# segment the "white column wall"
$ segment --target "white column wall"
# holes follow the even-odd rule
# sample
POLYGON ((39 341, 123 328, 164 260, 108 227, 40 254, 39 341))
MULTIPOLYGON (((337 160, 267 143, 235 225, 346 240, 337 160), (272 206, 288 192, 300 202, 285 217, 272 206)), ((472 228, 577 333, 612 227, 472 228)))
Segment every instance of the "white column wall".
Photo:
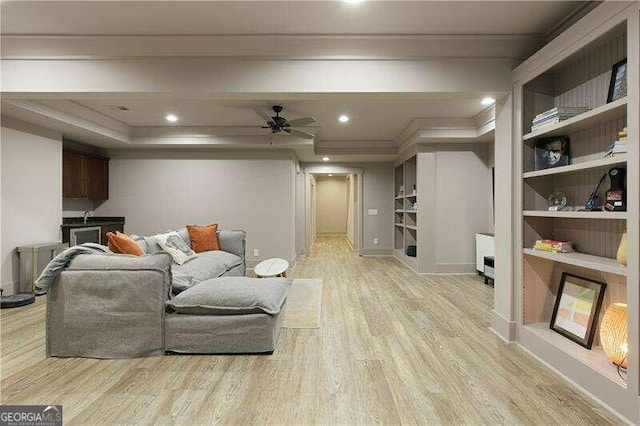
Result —
POLYGON ((491 328, 500 336, 507 340, 511 341, 515 339, 515 321, 513 309, 513 263, 514 259, 513 218, 513 178, 512 171, 514 151, 512 141, 512 96, 511 95, 496 103, 496 109, 494 153, 495 169, 495 255, 494 306, 491 319, 491 328))

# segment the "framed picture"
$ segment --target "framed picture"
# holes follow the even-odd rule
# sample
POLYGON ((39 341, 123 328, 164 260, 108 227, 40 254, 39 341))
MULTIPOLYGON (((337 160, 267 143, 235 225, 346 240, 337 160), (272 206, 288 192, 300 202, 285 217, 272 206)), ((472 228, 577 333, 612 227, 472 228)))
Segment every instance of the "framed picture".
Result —
POLYGON ((556 167, 565 166, 570 164, 570 142, 568 137, 557 137, 553 138, 540 139, 536 141, 535 150, 535 158, 534 167, 536 171, 556 167))
POLYGON ((550 324, 550 328, 569 339, 587 348, 591 349, 597 325, 597 321, 607 283, 577 276, 566 272, 562 276, 550 324))
POLYGON ((607 103, 623 98, 627 95, 627 60, 626 58, 621 61, 615 64, 614 65, 612 71, 607 99, 607 103))

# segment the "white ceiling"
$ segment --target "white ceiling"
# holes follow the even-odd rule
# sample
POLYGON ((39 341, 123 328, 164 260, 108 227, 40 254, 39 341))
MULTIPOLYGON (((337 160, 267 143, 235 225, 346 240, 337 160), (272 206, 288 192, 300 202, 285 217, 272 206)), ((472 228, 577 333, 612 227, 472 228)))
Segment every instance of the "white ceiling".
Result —
MULTIPOLYGON (((516 63, 539 47, 543 36, 585 2, 577 1, 368 1, 352 4, 342 1, 7 1, 0 3, 2 47, 4 59, 96 59, 95 66, 109 66, 103 60, 126 58, 134 61, 144 57, 176 56, 219 57, 225 56, 279 58, 312 60, 327 58, 364 60, 368 58, 391 61, 432 60, 449 57, 503 59, 516 63)), ((432 93, 406 94, 402 98, 389 94, 328 93, 323 97, 313 93, 291 93, 285 98, 246 97, 240 94, 225 101, 218 99, 171 99, 171 92, 159 97, 137 96, 127 92, 77 97, 60 92, 47 97, 21 97, 36 102, 26 107, 4 104, 4 112, 22 119, 41 120, 41 126, 50 123, 49 117, 59 116, 60 128, 68 137, 77 136, 90 143, 109 144, 108 139, 120 139, 164 132, 169 136, 194 127, 207 127, 213 147, 219 135, 262 135, 261 121, 252 110, 257 107, 267 112, 274 103, 285 106, 283 116, 290 119, 313 115, 319 122, 314 129, 317 154, 308 146, 300 146, 307 161, 320 159, 322 146, 354 147, 348 159, 389 160, 394 155, 381 152, 413 130, 419 118, 456 120, 472 118, 487 108, 479 103, 483 96, 501 97, 503 93, 458 91, 444 95, 439 86, 432 93), (94 140, 73 129, 84 127, 99 135, 94 140), (181 119, 172 126, 164 118, 171 111, 181 119), (336 117, 346 113, 351 119, 348 124, 339 123, 336 117), (120 111, 114 106, 126 106, 130 111, 120 111)), ((277 74, 278 81, 294 76, 277 74)))
POLYGON ((484 35, 507 34, 514 35, 544 34, 583 2, 572 1, 366 1, 354 4, 338 1, 74 1, 63 2, 27 1, 2 2, 1 34, 78 35, 145 35, 300 34, 344 35, 349 34, 467 34, 484 35))
MULTIPOLYGON (((130 126, 172 126, 164 118, 167 113, 175 113, 180 119, 175 125, 186 126, 260 126, 264 123, 253 111, 254 107, 274 115, 270 105, 278 104, 286 108, 281 114, 288 119, 311 116, 318 120, 319 136, 321 140, 394 140, 413 118, 420 117, 455 118, 471 118, 487 107, 480 104, 480 98, 435 100, 403 99, 387 99, 383 97, 376 99, 359 100, 344 97, 334 100, 296 100, 265 102, 238 101, 184 100, 84 100, 75 102, 130 126), (350 118, 349 123, 340 123, 337 119, 340 114, 347 114, 350 118), (129 108, 126 112, 115 109, 117 105, 129 108)), ((47 101, 46 103, 55 107, 64 108, 61 102, 47 101)))

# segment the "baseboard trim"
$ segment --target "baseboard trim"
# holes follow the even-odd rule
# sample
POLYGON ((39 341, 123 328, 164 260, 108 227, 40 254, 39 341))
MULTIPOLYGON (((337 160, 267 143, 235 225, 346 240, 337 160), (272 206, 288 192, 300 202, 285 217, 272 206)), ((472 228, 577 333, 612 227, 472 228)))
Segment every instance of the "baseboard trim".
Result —
POLYGON ((441 274, 469 274, 476 273, 476 267, 475 263, 437 263, 436 266, 436 273, 441 274))
POLYGON ((513 343, 516 339, 516 325, 515 321, 511 321, 507 319, 503 316, 494 310, 492 310, 490 322, 490 330, 494 332, 498 336, 508 343, 513 343))
MULTIPOLYGON (((466 276, 475 275, 477 274, 462 272, 451 272, 447 273, 441 272, 418 272, 414 271, 415 272, 419 275, 426 276, 466 276)), ((413 270, 413 268, 409 268, 411 269, 413 270)))
POLYGON ((363 248, 362 251, 362 256, 367 257, 385 257, 392 256, 393 254, 393 249, 391 248, 385 248, 375 249, 367 248, 363 248))

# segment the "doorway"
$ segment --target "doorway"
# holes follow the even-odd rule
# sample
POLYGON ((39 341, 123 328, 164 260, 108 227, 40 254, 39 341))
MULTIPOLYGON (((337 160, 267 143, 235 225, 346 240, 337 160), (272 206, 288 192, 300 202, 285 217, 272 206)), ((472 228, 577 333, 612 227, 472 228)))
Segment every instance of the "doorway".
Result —
POLYGON ((352 249, 359 251, 359 245, 361 216, 359 195, 360 187, 359 183, 361 178, 358 173, 309 173, 309 210, 307 215, 309 227, 310 243, 314 241, 317 236, 336 236, 345 238, 352 249))

